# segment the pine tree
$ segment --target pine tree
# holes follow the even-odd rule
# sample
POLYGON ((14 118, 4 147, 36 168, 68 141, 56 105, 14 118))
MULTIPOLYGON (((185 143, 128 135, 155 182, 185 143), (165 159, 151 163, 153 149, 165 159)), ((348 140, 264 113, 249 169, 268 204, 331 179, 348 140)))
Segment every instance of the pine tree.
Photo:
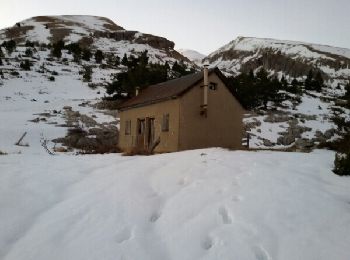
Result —
POLYGON ((84 66, 83 79, 84 82, 91 82, 92 74, 92 68, 89 66, 84 66))
POLYGON ((315 81, 313 85, 314 85, 314 90, 318 91, 316 92, 320 92, 322 91, 322 87, 324 87, 324 81, 322 75, 320 71, 318 71, 315 77, 315 81))
POLYGON ((299 81, 298 80, 294 78, 291 83, 291 84, 287 89, 288 92, 295 94, 301 94, 301 90, 299 81))
POLYGON ((102 63, 103 58, 104 60, 104 55, 102 51, 101 50, 97 50, 95 53, 95 59, 97 63, 102 63))
POLYGON ((2 44, 3 48, 4 46, 5 48, 10 55, 16 48, 16 42, 13 40, 9 40, 11 41, 4 41, 2 44))
POLYGON ((29 47, 27 49, 26 47, 25 54, 27 57, 32 57, 33 53, 32 49, 29 47))
POLYGON ((128 58, 126 54, 124 54, 124 55, 121 62, 122 65, 127 66, 128 64, 128 58))
POLYGON ((4 65, 3 64, 1 57, 0 58, 0 66, 4 65))
POLYGON ((31 66, 32 66, 32 65, 29 60, 25 60, 20 63, 20 67, 24 70, 29 71, 31 66))
POLYGON ((120 57, 118 56, 116 56, 115 63, 114 65, 117 67, 120 65, 120 57))
POLYGON ((83 49, 82 54, 82 59, 86 61, 90 61, 90 59, 92 55, 90 50, 88 49, 83 49))
POLYGON ((64 44, 63 40, 59 40, 59 41, 55 43, 52 45, 51 54, 53 57, 60 58, 62 57, 62 49, 64 48, 64 44))
POLYGON ((310 90, 312 90, 313 73, 313 72, 314 71, 310 70, 304 83, 305 89, 310 90))

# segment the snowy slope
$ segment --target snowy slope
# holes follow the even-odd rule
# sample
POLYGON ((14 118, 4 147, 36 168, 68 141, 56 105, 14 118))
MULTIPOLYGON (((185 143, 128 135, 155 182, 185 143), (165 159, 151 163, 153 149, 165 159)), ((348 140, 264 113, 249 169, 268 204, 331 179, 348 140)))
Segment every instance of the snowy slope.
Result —
POLYGON ((61 32, 65 31, 64 41, 75 42, 86 36, 97 31, 102 32, 112 32, 116 30, 124 30, 123 28, 117 25, 112 21, 106 18, 102 17, 83 15, 64 15, 62 16, 41 16, 29 18, 18 23, 13 27, 8 28, 0 32, 0 40, 6 40, 8 37, 7 33, 18 31, 19 35, 15 35, 14 39, 20 39, 22 35, 25 36, 25 40, 38 41, 41 43, 47 43, 51 42, 55 30, 61 32))
POLYGON ((84 15, 63 15, 61 16, 40 16, 34 17, 18 22, 14 26, 0 30, 0 42, 12 39, 16 41, 17 45, 23 46, 27 40, 41 44, 53 43, 62 40, 66 43, 75 43, 79 42, 82 46, 88 46, 93 50, 100 49, 108 53, 119 54, 121 59, 125 53, 128 55, 132 54, 136 56, 142 51, 147 50, 150 57, 151 62, 163 63, 167 62, 172 65, 175 61, 184 61, 188 67, 196 66, 188 60, 174 49, 175 44, 166 38, 131 30, 127 30, 116 24, 110 19, 103 17, 84 15))
POLYGON ((350 179, 338 177, 330 172, 334 156, 333 152, 319 151, 308 154, 269 152, 235 152, 218 149, 206 149, 146 157, 126 157, 118 155, 89 156, 9 155, 0 157, 0 258, 5 260, 88 259, 142 259, 147 260, 238 259, 242 260, 261 259, 311 259, 326 260, 330 259, 349 260, 350 226, 349 196, 350 179))
POLYGON ((184 56, 188 58, 189 60, 194 62, 199 66, 201 66, 202 62, 202 58, 203 59, 207 56, 205 55, 200 53, 194 50, 186 49, 178 49, 180 50, 176 50, 184 56))
POLYGON ((234 75, 254 69, 258 68, 262 66, 272 73, 286 76, 291 78, 296 77, 296 78, 305 76, 311 68, 315 71, 320 70, 329 81, 329 85, 337 85, 337 83, 343 83, 350 78, 350 49, 333 47, 324 45, 312 44, 303 42, 287 41, 260 38, 246 37, 239 37, 210 54, 205 60, 210 62, 212 66, 217 66, 229 74, 234 75))

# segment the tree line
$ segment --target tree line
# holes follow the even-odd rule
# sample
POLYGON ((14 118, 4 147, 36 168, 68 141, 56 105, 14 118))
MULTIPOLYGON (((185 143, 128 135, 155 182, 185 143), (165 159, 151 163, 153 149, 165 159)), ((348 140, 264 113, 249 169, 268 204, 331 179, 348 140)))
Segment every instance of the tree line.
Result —
POLYGON ((279 80, 277 76, 269 76, 268 72, 263 67, 255 74, 252 69, 249 73, 242 73, 235 77, 229 77, 228 80, 230 89, 237 95, 244 106, 249 109, 260 107, 267 108, 268 102, 272 102, 276 105, 279 105, 282 101, 286 99, 285 91, 294 94, 302 94, 303 90, 310 90, 320 92, 325 85, 321 72, 316 72, 310 70, 305 80, 303 81, 299 81, 295 78, 289 83, 283 75, 279 80))

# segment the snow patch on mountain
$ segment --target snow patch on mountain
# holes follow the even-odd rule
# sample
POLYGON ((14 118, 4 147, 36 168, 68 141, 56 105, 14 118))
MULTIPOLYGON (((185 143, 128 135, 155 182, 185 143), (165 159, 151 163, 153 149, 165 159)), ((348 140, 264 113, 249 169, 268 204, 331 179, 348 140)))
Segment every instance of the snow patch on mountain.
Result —
POLYGON ((194 50, 186 49, 178 49, 180 50, 176 50, 184 56, 188 58, 189 60, 194 62, 199 66, 203 65, 202 64, 202 60, 207 56, 205 55, 200 53, 194 50))

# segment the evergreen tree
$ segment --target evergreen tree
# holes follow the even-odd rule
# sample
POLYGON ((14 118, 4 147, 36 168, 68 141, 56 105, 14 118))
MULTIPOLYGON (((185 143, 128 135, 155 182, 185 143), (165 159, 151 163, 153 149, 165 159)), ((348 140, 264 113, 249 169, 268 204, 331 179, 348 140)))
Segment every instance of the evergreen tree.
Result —
POLYGON ((350 80, 347 85, 345 87, 345 93, 344 97, 347 99, 350 99, 350 80))
POLYGON ((64 44, 63 40, 59 40, 59 41, 55 43, 52 45, 51 54, 53 57, 60 58, 62 57, 62 49, 64 48, 64 44))
POLYGON ((3 64, 1 57, 0 58, 0 66, 4 65, 3 64))
MULTIPOLYGON (((130 56, 127 63, 128 71, 117 74, 115 80, 109 84, 106 89, 108 94, 110 95, 114 94, 114 98, 124 98, 124 94, 127 94, 128 97, 132 97, 135 93, 135 88, 138 87, 143 88, 150 85, 166 81, 168 73, 168 65, 165 65, 148 63, 148 59, 147 52, 143 52, 139 57, 130 56)), ((124 59, 126 56, 122 58, 124 59)))
POLYGON ((312 90, 313 73, 313 72, 311 69, 308 74, 306 80, 305 78, 304 85, 306 90, 312 90))
POLYGON ((282 86, 282 89, 286 90, 288 87, 288 83, 284 76, 285 75, 283 75, 280 82, 282 86))
POLYGON ((320 92, 322 91, 322 87, 324 87, 324 81, 322 75, 320 71, 318 71, 315 77, 315 81, 313 85, 314 85, 314 90, 318 91, 316 92, 320 92))
POLYGON ((29 71, 32 64, 31 64, 29 60, 25 60, 20 63, 20 67, 24 70, 29 71))
POLYGON ((16 42, 13 40, 9 40, 11 41, 4 41, 2 44, 3 48, 4 46, 5 48, 10 55, 16 48, 16 42))
POLYGON ((350 108, 350 80, 347 85, 345 87, 345 92, 344 99, 347 100, 347 107, 350 108))
POLYGON ((102 63, 103 58, 104 60, 104 55, 102 51, 101 50, 97 50, 95 53, 95 59, 97 63, 102 63))
POLYGON ((82 54, 82 59, 86 61, 90 61, 90 59, 92 55, 90 50, 88 49, 83 49, 82 54))
POLYGON ((187 70, 187 69, 186 65, 181 61, 179 64, 176 60, 172 67, 172 71, 175 77, 179 77, 190 74, 195 72, 194 69, 187 70))
POLYGON ((291 84, 287 89, 288 92, 295 94, 301 94, 302 92, 301 87, 300 89, 300 84, 298 80, 294 78, 291 83, 291 84))
POLYGON ((29 47, 27 49, 26 47, 25 54, 27 57, 32 57, 33 53, 32 49, 29 47))
POLYGON ((128 64, 128 58, 126 54, 124 54, 124 55, 121 62, 122 65, 127 66, 128 64))
POLYGON ((2 47, 0 45, 0 58, 3 58, 4 56, 4 54, 2 50, 2 47))
POLYGON ((118 56, 116 56, 115 63, 114 65, 117 67, 119 66, 121 61, 120 62, 120 57, 118 56))
POLYGON ((92 70, 91 66, 84 66, 83 79, 84 82, 91 82, 92 74, 92 70))
POLYGON ((33 48, 34 47, 34 43, 28 40, 27 40, 25 44, 25 47, 32 47, 33 48))

